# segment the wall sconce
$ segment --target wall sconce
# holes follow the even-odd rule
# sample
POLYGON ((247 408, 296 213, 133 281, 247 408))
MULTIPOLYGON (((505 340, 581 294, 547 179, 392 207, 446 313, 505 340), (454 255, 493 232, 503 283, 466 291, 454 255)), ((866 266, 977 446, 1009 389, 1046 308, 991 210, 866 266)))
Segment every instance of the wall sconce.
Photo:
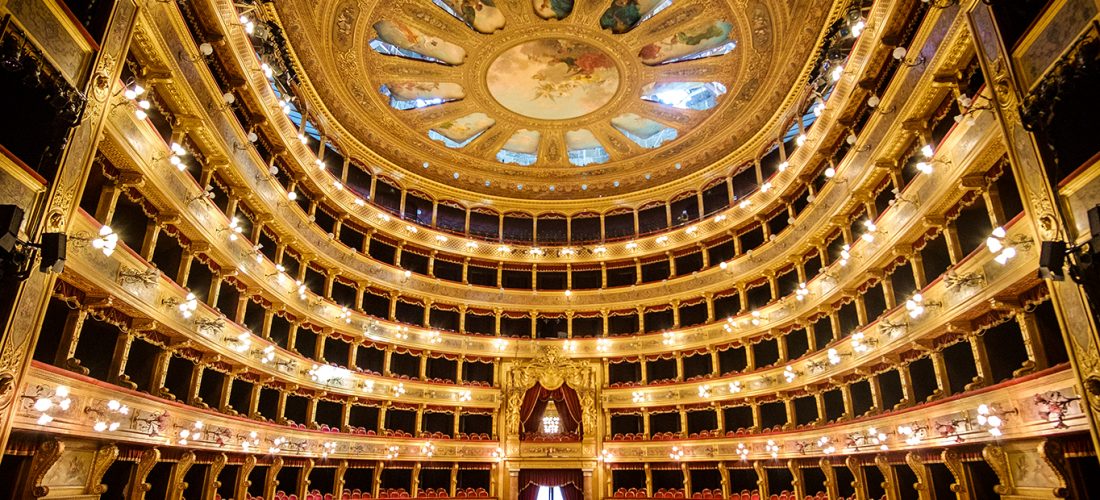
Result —
POLYGON ((874 427, 870 427, 865 431, 858 431, 847 435, 847 439, 846 449, 858 452, 863 448, 873 447, 885 452, 890 448, 886 443, 888 435, 880 431, 874 427))
POLYGON ((781 450, 781 446, 777 444, 773 439, 768 439, 765 445, 765 452, 769 454, 773 459, 777 459, 779 454, 781 450))
POLYGON ((236 241, 243 230, 240 224, 240 219, 235 216, 231 218, 227 227, 216 230, 216 233, 228 232, 228 237, 229 241, 236 241))
POLYGON ((843 244, 841 251, 841 258, 839 261, 840 266, 843 267, 847 265, 852 256, 851 252, 851 248, 849 244, 843 244))
POLYGON ((115 106, 130 103, 134 108, 134 112, 135 116, 139 121, 148 118, 147 112, 151 107, 151 102, 145 97, 146 89, 137 82, 134 82, 127 86, 123 92, 123 97, 127 100, 122 102, 115 106))
POLYGON ((25 395, 20 397, 32 401, 31 408, 39 413, 39 417, 36 421, 37 425, 43 426, 49 424, 54 420, 54 416, 49 413, 57 413, 66 412, 70 409, 72 401, 70 397, 70 390, 68 386, 60 385, 51 391, 45 386, 37 386, 34 395, 29 396, 25 395))
POLYGON ((911 446, 915 446, 919 444, 922 438, 926 436, 928 428, 928 426, 914 423, 908 425, 898 426, 897 431, 898 434, 905 437, 905 443, 911 446))
POLYGON ((208 56, 212 55, 214 50, 212 45, 208 42, 203 42, 198 46, 199 56, 194 58, 187 57, 182 48, 176 52, 179 60, 183 61, 192 62, 192 63, 197 62, 208 56))
POLYGON ((987 249, 992 253, 996 254, 995 261, 1003 266, 1010 260, 1016 256, 1017 252, 1017 248, 1026 251, 1030 249, 1034 242, 1029 236, 1021 234, 1008 238, 1005 229, 999 226, 993 230, 991 236, 987 238, 986 243, 987 249))
POLYGON ((896 106, 891 106, 887 108, 880 107, 881 102, 881 98, 878 96, 873 94, 867 98, 867 106, 873 110, 873 113, 879 113, 884 115, 888 115, 894 112, 896 106))
POLYGON ((215 196, 212 185, 206 185, 201 193, 197 195, 190 197, 186 199, 186 204, 190 204, 197 201, 205 199, 208 200, 213 200, 215 196))
POLYGON ((799 283, 798 287, 796 290, 796 299, 799 301, 803 301, 810 293, 805 282, 801 282, 803 283, 799 283))
POLYGON ((944 274, 944 282, 949 290, 956 288, 971 288, 981 286, 984 282, 984 275, 974 272, 967 273, 960 275, 952 271, 944 274))
POLYGON ((435 445, 431 441, 427 441, 422 445, 420 449, 421 455, 431 458, 434 454, 436 450, 435 445))
POLYGON ((210 336, 214 336, 220 334, 225 325, 224 321, 220 318, 199 318, 195 320, 196 328, 199 333, 210 336))
POLYGON ((632 391, 632 403, 641 403, 645 402, 645 396, 643 392, 639 391, 632 391))
POLYGON ((739 381, 733 381, 728 384, 728 392, 731 394, 737 394, 743 390, 742 383, 739 381))
POLYGON ((1002 436, 1002 428, 1004 424, 1006 415, 1016 415, 1020 412, 1016 409, 1008 410, 1001 410, 995 406, 980 404, 976 411, 977 413, 976 420, 979 426, 985 427, 990 434, 995 437, 1002 436))
POLYGON ((102 406, 90 406, 85 408, 85 413, 94 416, 93 430, 97 432, 113 432, 119 428, 122 420, 130 414, 130 408, 126 405, 122 404, 117 400, 112 399, 108 401, 102 406))
POLYGON ((255 176, 255 180, 258 182, 267 182, 275 179, 279 172, 279 167, 272 165, 267 168, 266 174, 261 173, 255 176))
POLYGON ((244 436, 238 435, 238 438, 243 451, 247 453, 253 448, 258 448, 260 443, 257 431, 250 431, 248 435, 244 436))
POLYGON ((710 385, 706 384, 702 384, 704 385, 699 386, 697 391, 698 397, 703 398, 707 398, 711 397, 710 385))
POLYGON ((223 338, 223 340, 230 349, 238 353, 243 353, 249 350, 251 343, 251 333, 246 331, 234 336, 228 336, 223 338))
POLYGON ((116 249, 119 237, 109 225, 102 225, 95 238, 90 237, 86 232, 80 232, 70 238, 74 243, 77 248, 82 248, 83 245, 88 244, 93 248, 102 252, 104 256, 110 257, 116 249))
POLYGON ((989 104, 992 100, 984 95, 977 95, 974 99, 968 96, 960 93, 957 98, 958 103, 962 111, 953 118, 956 123, 962 123, 965 121, 967 125, 973 126, 976 122, 975 112, 993 109, 989 104))
POLYGON ((905 59, 908 54, 908 49, 904 47, 898 46, 893 49, 892 53, 892 57, 906 67, 913 67, 921 65, 925 62, 925 56, 918 54, 917 58, 905 59))
POLYGON ((675 461, 679 461, 684 458, 685 454, 684 450, 678 446, 673 446, 669 454, 669 458, 675 461))
POLYGON ((335 442, 329 441, 322 444, 321 458, 323 459, 328 458, 329 455, 336 453, 336 446, 337 446, 335 442))
POLYGON ((160 276, 160 272, 156 269, 149 269, 143 270, 128 268, 119 269, 117 280, 121 285, 139 285, 147 288, 156 284, 160 276))
POLYGON ((385 456, 386 460, 391 460, 396 459, 399 455, 399 446, 393 445, 386 448, 385 456))
POLYGON ((747 447, 746 447, 744 443, 738 443, 738 444, 735 450, 735 454, 739 457, 741 461, 747 461, 751 450, 747 447))
POLYGON ((1055 423, 1054 429, 1066 429, 1070 427, 1064 423, 1070 406, 1073 402, 1080 401, 1081 397, 1066 397, 1059 391, 1055 391, 1046 395, 1042 393, 1036 394, 1033 399, 1034 404, 1038 407, 1038 414, 1050 422, 1055 423))
POLYGON ((175 297, 171 297, 161 300, 162 305, 169 307, 174 307, 178 309, 181 315, 185 318, 190 318, 197 309, 198 302, 196 297, 193 293, 188 292, 184 300, 182 301, 175 297))
POLYGON ((872 243, 875 239, 875 234, 883 234, 877 229, 877 225, 870 219, 865 219, 862 223, 866 231, 860 236, 862 240, 868 243, 872 243))
POLYGON ((926 301, 921 293, 917 292, 913 296, 906 300, 905 306, 911 319, 916 319, 923 315, 927 308, 938 308, 942 306, 942 303, 938 301, 926 301))
POLYGON ((903 203, 907 203, 911 204, 915 207, 920 207, 921 204, 919 196, 915 194, 911 197, 903 196, 897 187, 891 189, 895 197, 888 201, 888 206, 894 206, 903 203))
POLYGON ((792 366, 788 365, 785 369, 783 375, 787 383, 792 383, 795 379, 804 373, 794 370, 792 366))

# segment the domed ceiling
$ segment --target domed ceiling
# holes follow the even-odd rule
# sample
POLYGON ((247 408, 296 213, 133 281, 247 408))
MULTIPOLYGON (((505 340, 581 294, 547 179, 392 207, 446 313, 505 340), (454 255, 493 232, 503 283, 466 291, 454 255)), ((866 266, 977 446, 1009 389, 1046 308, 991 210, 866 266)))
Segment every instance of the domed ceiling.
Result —
POLYGON ((326 128, 364 148, 352 154, 406 179, 422 177, 477 195, 548 199, 583 199, 649 189, 708 167, 740 149, 753 153, 765 129, 773 128, 789 106, 808 61, 812 58, 834 2, 830 0, 733 0, 706 2, 698 0, 518 0, 496 3, 491 0, 290 0, 276 3, 281 22, 304 73, 308 94, 319 101, 326 128))

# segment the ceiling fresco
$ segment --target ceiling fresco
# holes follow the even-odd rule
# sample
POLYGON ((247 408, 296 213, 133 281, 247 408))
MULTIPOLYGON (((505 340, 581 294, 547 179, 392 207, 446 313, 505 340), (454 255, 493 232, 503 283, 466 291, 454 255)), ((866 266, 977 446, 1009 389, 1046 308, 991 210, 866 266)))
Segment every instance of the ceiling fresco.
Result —
POLYGON ((575 199, 645 189, 706 168, 762 140, 763 131, 777 128, 834 7, 831 0, 725 0, 607 0, 587 3, 564 0, 499 1, 485 0, 289 0, 275 4, 282 24, 315 102, 306 107, 320 112, 323 129, 366 150, 379 168, 396 170, 399 177, 424 177, 467 192, 514 197, 525 197, 575 199))

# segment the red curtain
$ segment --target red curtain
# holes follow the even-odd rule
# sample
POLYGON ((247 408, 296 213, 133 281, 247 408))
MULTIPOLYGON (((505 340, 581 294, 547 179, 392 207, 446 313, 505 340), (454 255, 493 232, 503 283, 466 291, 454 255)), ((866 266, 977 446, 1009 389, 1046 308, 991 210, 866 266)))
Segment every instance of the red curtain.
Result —
POLYGON ((520 409, 520 416, 522 424, 521 434, 537 432, 548 401, 553 400, 558 409, 562 425, 566 433, 581 435, 580 424, 583 412, 576 391, 563 383, 560 387, 554 390, 548 390, 540 384, 536 384, 526 392, 520 409))
POLYGON ((561 487, 563 500, 583 500, 583 476, 581 470, 561 469, 521 469, 519 473, 519 480, 520 488, 518 500, 536 500, 539 486, 553 487, 557 486, 561 487))

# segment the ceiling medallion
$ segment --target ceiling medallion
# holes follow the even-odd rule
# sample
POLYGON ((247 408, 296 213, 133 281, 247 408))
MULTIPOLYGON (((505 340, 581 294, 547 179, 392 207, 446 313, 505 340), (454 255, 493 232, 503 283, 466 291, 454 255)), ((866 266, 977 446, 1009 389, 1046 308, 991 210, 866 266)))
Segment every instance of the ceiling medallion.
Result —
POLYGON ((612 58, 600 49, 584 42, 561 38, 542 38, 521 43, 501 53, 490 65, 486 77, 487 90, 502 106, 520 115, 543 120, 561 120, 575 118, 593 112, 611 101, 620 86, 620 72, 612 58))

